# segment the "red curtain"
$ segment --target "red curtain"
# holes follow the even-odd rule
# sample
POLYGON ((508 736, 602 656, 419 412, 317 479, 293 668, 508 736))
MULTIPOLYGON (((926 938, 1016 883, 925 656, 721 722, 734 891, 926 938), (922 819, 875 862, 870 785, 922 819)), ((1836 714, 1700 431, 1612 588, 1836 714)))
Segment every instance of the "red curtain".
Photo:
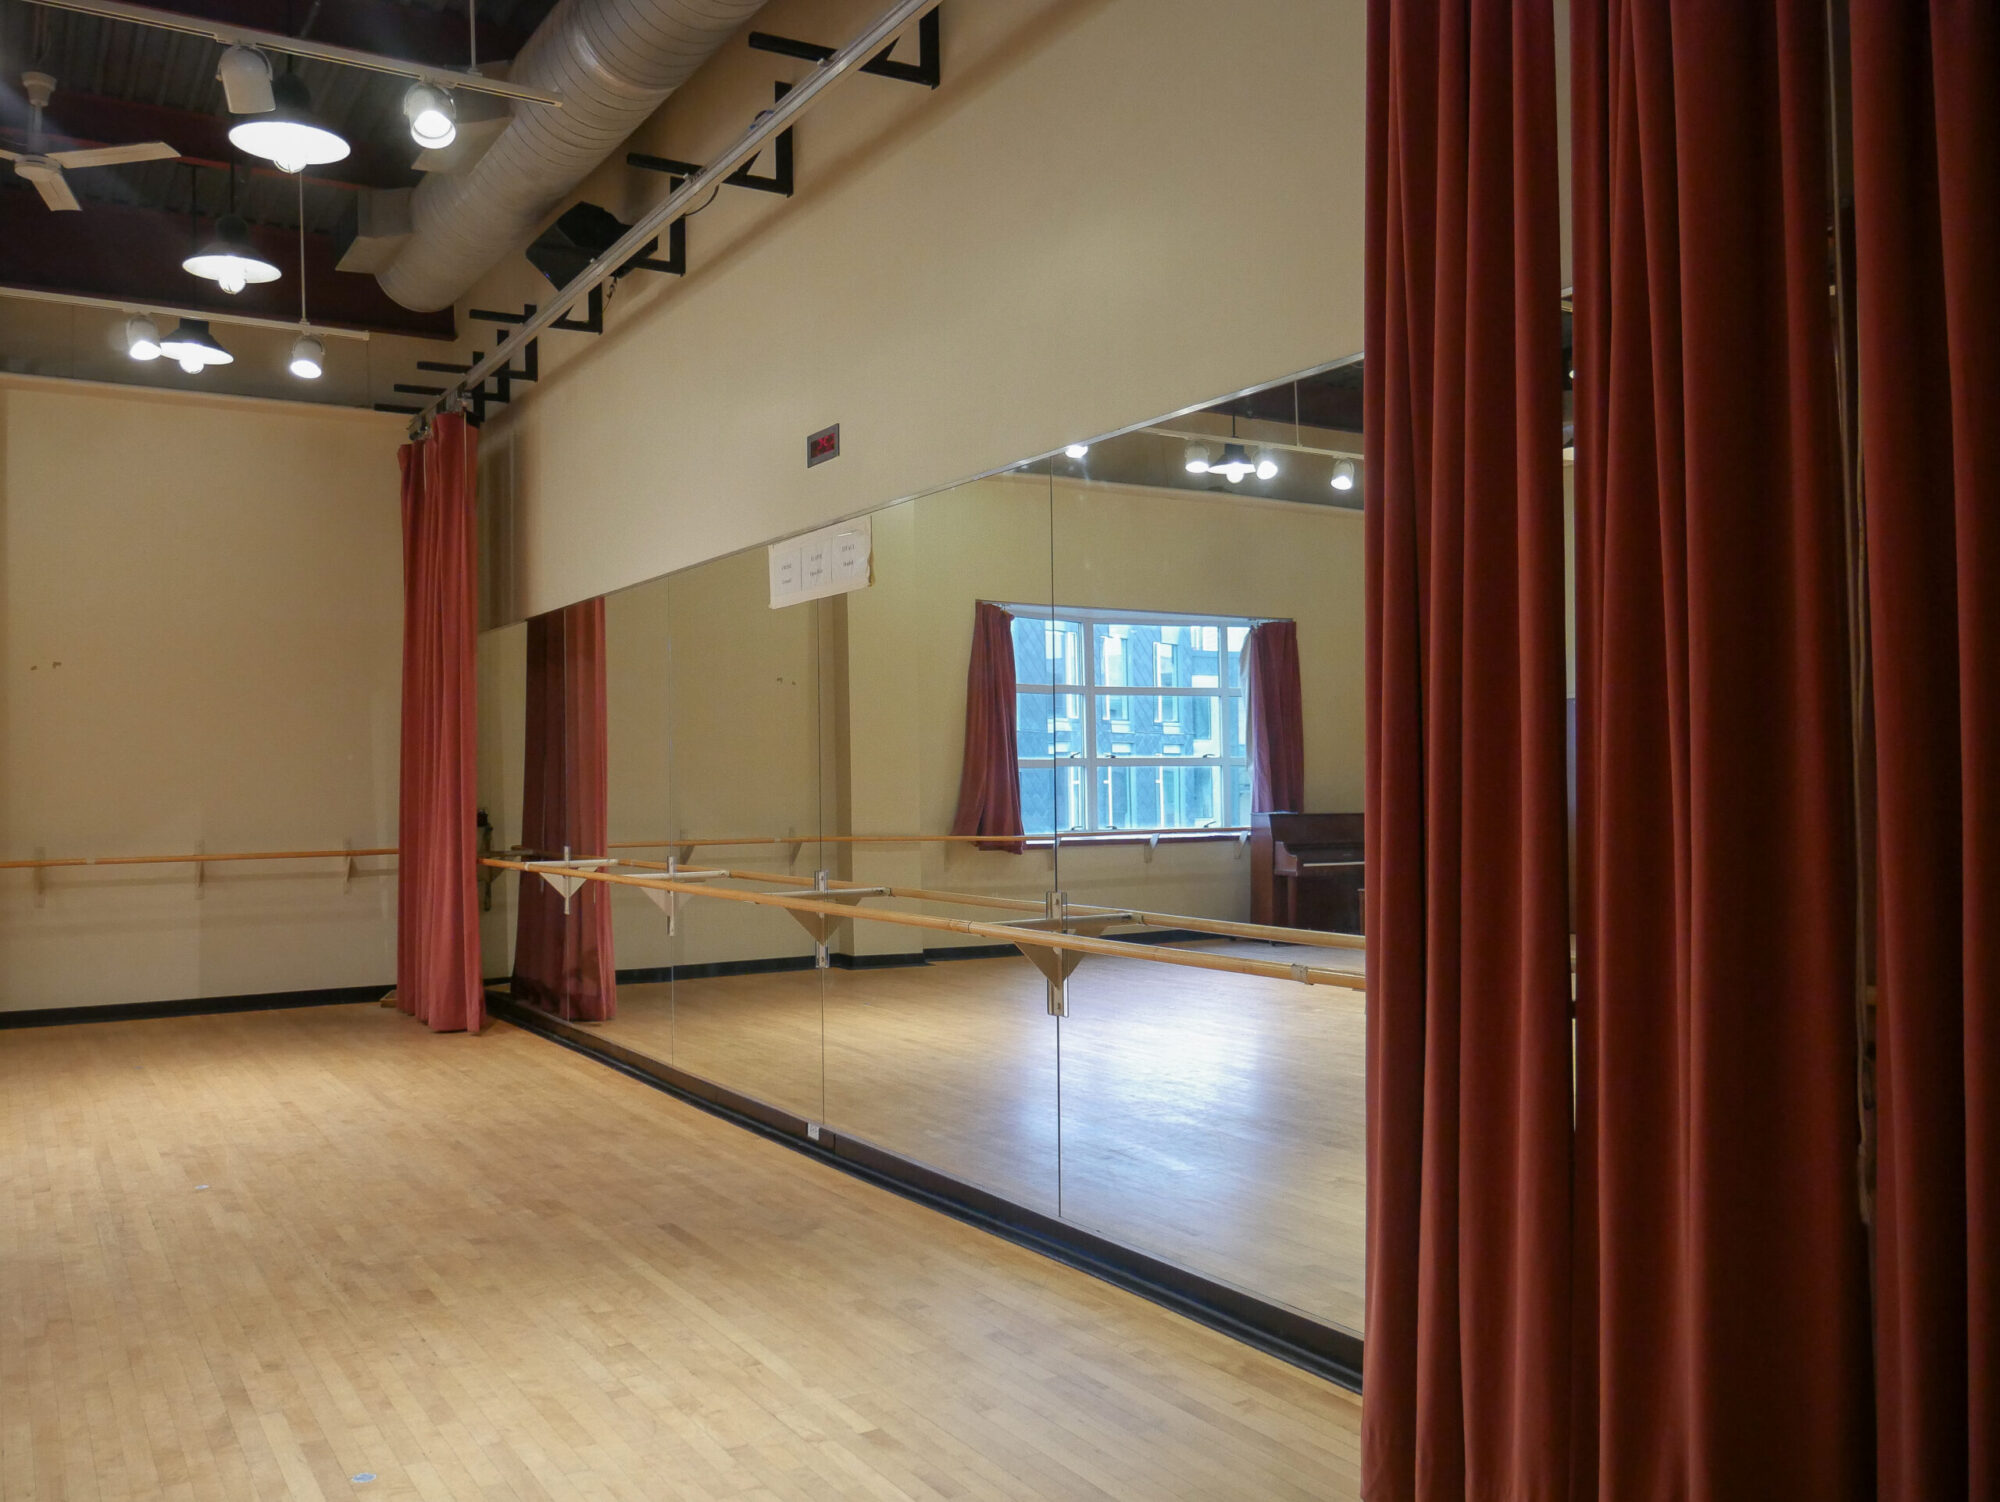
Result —
POLYGON ((1250 629, 1244 648, 1251 769, 1251 806, 1255 812, 1303 812, 1304 760, 1300 671, 1295 622, 1287 620, 1265 621, 1250 629))
POLYGON ((962 777, 952 834, 991 836, 978 842, 979 849, 1020 853, 1025 849, 1018 754, 1016 681, 1010 614, 997 604, 977 602, 968 674, 962 777))
MULTIPOLYGON (((529 619, 528 634, 522 842, 546 857, 606 855, 608 837, 608 771, 604 601, 597 598, 529 619)), ((609 888, 586 881, 570 897, 567 913, 560 893, 540 877, 523 876, 518 889, 517 934, 512 983, 514 994, 564 1018, 603 1021, 615 1015, 615 972, 609 888)))
POLYGON ((1579 1497, 1730 1502, 1752 1497, 1859 1498, 1870 1488, 1869 1365, 1864 1244, 1858 1210, 1851 757, 1842 497, 1835 434, 1829 294, 1825 10, 1822 0, 1671 4, 1666 0, 1572 0, 1575 107, 1575 293, 1579 723, 1578 1213, 1579 1497))
POLYGON ((1881 1498, 1903 1502, 2000 1497, 2000 795, 2000 256, 2000 9, 1966 0, 1855 0, 1851 10, 1860 366, 1876 748, 1878 903, 1876 1329, 1881 1498))
POLYGON ((1368 1232, 1362 1491, 1370 1499, 1568 1499, 1571 1082, 1566 858, 1561 349, 1554 27, 1549 0, 1372 0, 1369 11, 1366 357, 1368 1232))
POLYGON ((438 1031, 479 1030, 484 1020, 477 909, 475 655, 476 620, 474 530, 476 434, 461 414, 441 414, 425 438, 400 448, 404 563, 404 621, 400 772, 397 997, 400 1008, 438 1031))

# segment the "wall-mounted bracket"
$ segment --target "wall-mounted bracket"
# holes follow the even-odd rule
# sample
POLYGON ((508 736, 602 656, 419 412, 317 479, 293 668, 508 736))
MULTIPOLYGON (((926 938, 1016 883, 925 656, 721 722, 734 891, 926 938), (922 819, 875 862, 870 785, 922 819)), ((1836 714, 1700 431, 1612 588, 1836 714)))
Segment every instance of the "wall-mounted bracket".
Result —
MULTIPOLYGON (((1131 912, 1096 912, 1080 915, 1069 914, 1066 893, 1057 891, 1045 894, 1045 917, 1008 921, 1003 927, 1099 937, 1110 927, 1138 922, 1131 912)), ((1043 974, 1048 986, 1048 1013, 1058 1017, 1068 1016, 1067 981, 1086 956, 1083 951, 1017 944, 1016 949, 1043 974)))
MULTIPOLYGON (((772 143, 773 169, 768 175, 753 172, 754 159, 723 180, 724 185, 743 187, 787 197, 792 196, 795 184, 792 131, 788 128, 777 135, 772 143)), ((697 176, 703 169, 700 164, 637 152, 627 152, 627 165, 670 176, 670 190, 679 188, 683 180, 697 176)), ((775 86, 775 96, 781 100, 790 89, 790 84, 780 83, 775 86)), ((678 257, 684 253, 684 243, 674 246, 674 254, 678 257)), ((677 230, 684 225, 684 217, 673 222, 677 230)))
POLYGON ((424 410, 421 406, 380 402, 372 404, 374 411, 403 415, 414 415, 419 414, 424 410))
POLYGON ((572 873, 583 870, 595 871, 616 862, 609 857, 566 859, 554 861, 529 861, 524 863, 529 869, 539 875, 562 896, 564 915, 570 914, 572 897, 586 882, 586 877, 572 873))
MULTIPOLYGON (((891 56, 895 46, 893 42, 861 67, 859 71, 896 80, 914 83, 934 89, 941 83, 941 52, 938 8, 933 8, 922 17, 918 25, 919 61, 914 64, 892 61, 891 56)), ((835 48, 761 32, 752 32, 747 41, 751 48, 820 63, 834 54, 835 48)))
MULTIPOLYGON (((678 929, 678 918, 683 905, 690 895, 656 888, 647 887, 640 889, 648 899, 666 915, 668 922, 668 937, 674 937, 678 929)), ((729 872, 721 869, 699 869, 681 870, 677 858, 670 857, 666 875, 671 880, 694 882, 726 878, 729 872)))
MULTIPOLYGON (((38 864, 32 869, 34 904, 35 908, 42 908, 45 904, 48 885, 46 868, 38 864)), ((33 859, 37 862, 44 862, 47 858, 45 847, 36 846, 33 853, 33 859)))
POLYGON ((603 289, 601 283, 590 288, 586 300, 586 313, 584 318, 577 319, 573 308, 547 325, 553 329, 581 332, 597 335, 603 333, 603 289))
MULTIPOLYGON (((205 882, 206 862, 198 859, 194 863, 194 893, 196 900, 203 900, 205 889, 205 882)), ((198 857, 204 853, 205 848, 203 843, 199 842, 195 845, 195 853, 198 857)))
MULTIPOLYGON (((835 931, 850 920, 827 914, 785 909, 812 939, 815 947, 815 966, 819 969, 830 968, 829 944, 835 931)), ((850 907, 867 897, 888 895, 888 889, 883 887, 858 887, 830 888, 830 872, 822 870, 815 873, 812 894, 815 900, 850 907)))
POLYGON ((351 840, 343 840, 342 849, 347 852, 342 861, 343 878, 342 891, 344 896, 350 892, 356 873, 356 863, 354 855, 351 853, 353 848, 351 840))

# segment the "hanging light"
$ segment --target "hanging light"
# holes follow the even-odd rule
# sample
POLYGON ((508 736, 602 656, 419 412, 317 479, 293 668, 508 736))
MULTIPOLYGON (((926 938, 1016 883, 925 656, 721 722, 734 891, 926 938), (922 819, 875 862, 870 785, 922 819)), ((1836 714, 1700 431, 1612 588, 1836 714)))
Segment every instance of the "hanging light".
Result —
POLYGON ((1185 451, 1185 469, 1189 474, 1202 475, 1208 473, 1210 468, 1210 451, 1205 445, 1197 443, 1189 443, 1185 451))
POLYGON ((216 76, 223 85, 227 107, 231 113, 244 115, 268 113, 275 108, 271 66, 267 56, 254 48, 239 44, 228 48, 221 57, 216 76))
POLYGON ((233 363, 233 355, 216 341, 210 332, 208 320, 183 318, 169 335, 159 341, 159 352, 176 361, 188 374, 199 374, 206 366, 233 363))
POLYGON ((1240 483, 1246 476, 1257 472, 1259 466, 1250 459, 1244 445, 1237 442, 1225 443, 1221 459, 1206 466, 1206 473, 1221 474, 1232 484, 1240 483))
POLYGON ((158 328, 151 318, 144 315, 137 315, 127 320, 125 327, 128 356, 137 361, 151 361, 159 359, 162 353, 158 328))
POLYGON ((349 143, 314 115, 308 86, 297 74, 287 73, 272 80, 274 108, 235 123, 229 130, 230 141, 246 153, 268 159, 284 172, 297 173, 309 166, 325 165, 345 159, 350 153, 349 143))
POLYGON ((260 254, 250 242, 247 224, 239 215, 227 214, 217 222, 215 237, 182 262, 184 270, 196 276, 216 282, 225 293, 240 293, 247 284, 275 281, 281 274, 279 268, 260 254))
POLYGON ((408 121, 413 142, 426 149, 440 149, 450 146, 456 138, 455 105, 449 92, 421 81, 411 85, 404 98, 403 111, 408 121))
POLYGON ((293 343, 289 365, 290 372, 295 376, 304 379, 317 379, 323 374, 324 346, 319 338, 309 333, 301 333, 293 343))
POLYGON ((1086 457, 1089 451, 1089 444, 1069 444, 1064 451, 1065 456, 1074 461, 1081 461, 1086 457))
POLYGON ((1335 462, 1331 483, 1333 489, 1344 491, 1352 490, 1355 484, 1357 468, 1353 458, 1341 458, 1335 462))

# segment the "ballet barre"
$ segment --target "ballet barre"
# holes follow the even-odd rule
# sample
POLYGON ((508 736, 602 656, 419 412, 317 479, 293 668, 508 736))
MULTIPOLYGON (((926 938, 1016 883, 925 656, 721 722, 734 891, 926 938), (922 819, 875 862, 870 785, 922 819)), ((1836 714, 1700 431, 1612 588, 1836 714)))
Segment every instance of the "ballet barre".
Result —
POLYGON ((342 861, 342 891, 347 892, 356 874, 355 862, 360 858, 398 855, 396 847, 355 848, 345 845, 337 849, 234 852, 207 852, 200 850, 178 854, 83 857, 44 857, 38 853, 33 859, 0 861, 0 870, 30 870, 33 874, 36 906, 41 906, 47 892, 46 873, 53 869, 70 869, 191 864, 195 869, 195 897, 203 896, 205 867, 218 863, 337 859, 342 861))

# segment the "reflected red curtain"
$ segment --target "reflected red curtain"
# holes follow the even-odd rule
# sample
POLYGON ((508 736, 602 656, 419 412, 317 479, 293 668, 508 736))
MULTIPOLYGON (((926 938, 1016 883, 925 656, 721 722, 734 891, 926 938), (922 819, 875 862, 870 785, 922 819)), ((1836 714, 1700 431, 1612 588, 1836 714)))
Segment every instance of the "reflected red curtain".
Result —
POLYGON ((1287 620, 1261 622, 1249 631, 1244 650, 1251 773, 1251 805, 1254 812, 1303 812, 1304 760, 1300 673, 1295 622, 1287 620))
POLYGON ((1574 0, 1579 818, 1577 1496, 1727 1502, 1756 1497, 1858 1499, 1871 1489, 1865 1244, 1858 1209, 1851 755, 1842 489, 1838 472, 1829 297, 1825 10, 1822 0, 1756 0, 1685 6, 1662 0, 1574 0))
POLYGON ((995 603, 977 602, 967 682, 965 731, 961 785, 951 833, 992 837, 978 842, 978 849, 1020 853, 1025 849, 1018 752, 1016 678, 1009 613, 995 603))
POLYGON ((2000 9, 1966 0, 1855 0, 1851 10, 1862 435, 1866 498, 1878 824, 1876 1320, 1881 1498, 1901 1502, 2000 1497, 2000 362, 2000 9))
POLYGON ((1371 0, 1369 20, 1366 355, 1368 1238, 1362 1477, 1368 1499, 1568 1499, 1571 1097, 1566 859, 1561 349, 1554 26, 1549 1, 1371 0))
MULTIPOLYGON (((522 842, 545 857, 606 855, 608 837, 608 771, 604 601, 600 597, 528 620, 522 842)), ((524 876, 518 888, 517 932, 512 987, 514 994, 563 1018, 602 1021, 615 1015, 616 989, 609 888, 586 881, 570 897, 567 913, 560 893, 541 878, 524 876)))
POLYGON ((474 530, 476 434, 462 414, 440 414, 423 439, 399 450, 404 558, 404 614, 400 768, 397 999, 399 1007, 437 1031, 480 1030, 484 1020, 477 910, 475 655, 476 622, 474 530))

